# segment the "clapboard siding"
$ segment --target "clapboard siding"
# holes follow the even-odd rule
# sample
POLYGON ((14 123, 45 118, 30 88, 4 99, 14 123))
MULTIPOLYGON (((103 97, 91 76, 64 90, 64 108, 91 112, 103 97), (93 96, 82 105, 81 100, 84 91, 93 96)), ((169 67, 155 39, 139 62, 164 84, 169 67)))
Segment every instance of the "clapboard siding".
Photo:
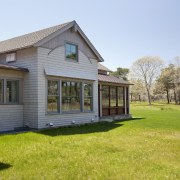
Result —
POLYGON ((97 57, 94 53, 89 47, 85 41, 78 32, 72 31, 72 29, 70 29, 66 31, 52 39, 43 45, 43 47, 44 47, 48 48, 53 49, 57 47, 62 46, 67 42, 71 42, 78 45, 78 49, 82 52, 89 58, 97 59, 97 57))
POLYGON ((70 62, 65 60, 65 51, 64 46, 60 46, 48 55, 48 54, 50 50, 46 48, 41 48, 43 47, 38 48, 38 80, 39 84, 38 89, 38 128, 47 128, 46 124, 50 122, 54 123, 55 126, 59 126, 70 125, 73 119, 74 120, 78 123, 78 124, 91 122, 91 118, 98 122, 98 77, 97 64, 97 60, 93 59, 89 59, 86 55, 79 50, 79 61, 77 62, 70 62), (58 71, 59 73, 59 78, 64 77, 73 77, 73 78, 93 80, 93 106, 94 112, 90 113, 84 113, 66 114, 50 115, 46 115, 46 78, 47 78, 44 71, 44 67, 48 67, 49 68, 54 69, 54 72, 58 71))
MULTIPOLYGON (((0 132, 3 131, 15 130, 14 129, 14 128, 19 127, 23 127, 23 106, 22 104, 20 105, 0 105, 0 132)), ((22 80, 23 78, 23 73, 18 71, 14 71, 10 70, 0 69, 0 80, 1 78, 6 79, 15 79, 22 80)))
POLYGON ((14 128, 23 127, 23 105, 0 105, 0 132, 5 131, 15 130, 14 129, 14 128))
MULTIPOLYGON (((37 70, 37 49, 35 48, 30 48, 26 49, 20 50, 16 52, 16 58, 17 58, 15 62, 7 63, 5 57, 7 56, 4 54, 0 55, 0 63, 18 66, 21 67, 28 68, 30 72, 26 73, 23 73, 23 77, 22 75, 23 81, 23 109, 22 113, 23 121, 23 126, 28 126, 32 128, 38 128, 38 93, 37 70)), ((9 71, 8 73, 4 73, 4 75, 9 76, 11 76, 15 78, 18 77, 21 72, 13 71, 9 71)), ((9 106, 3 105, 7 108, 11 108, 9 106)), ((9 115, 6 111, 8 119, 9 115)), ((12 118, 13 117, 13 113, 11 113, 12 118)), ((16 113, 15 112, 14 117, 16 117, 16 113)), ((0 70, 2 72, 4 70, 0 70)), ((1 74, 0 76, 2 76, 2 73, 1 74)), ((11 111, 11 109, 8 110, 11 111)), ((9 121, 6 122, 9 123, 9 121)), ((1 113, 0 116, 1 118, 1 113)))

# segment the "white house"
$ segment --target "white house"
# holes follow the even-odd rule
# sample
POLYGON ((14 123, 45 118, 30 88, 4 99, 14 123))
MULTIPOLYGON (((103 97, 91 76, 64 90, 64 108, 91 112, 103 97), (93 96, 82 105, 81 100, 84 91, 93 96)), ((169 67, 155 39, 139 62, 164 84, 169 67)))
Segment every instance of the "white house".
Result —
POLYGON ((100 64, 104 60, 75 21, 52 27, 0 42, 0 131, 8 131, 26 127, 38 129, 44 128, 53 125, 54 127, 95 122, 99 121, 106 116, 111 116, 115 118, 129 117, 129 83, 115 77, 108 75, 109 69, 100 64))

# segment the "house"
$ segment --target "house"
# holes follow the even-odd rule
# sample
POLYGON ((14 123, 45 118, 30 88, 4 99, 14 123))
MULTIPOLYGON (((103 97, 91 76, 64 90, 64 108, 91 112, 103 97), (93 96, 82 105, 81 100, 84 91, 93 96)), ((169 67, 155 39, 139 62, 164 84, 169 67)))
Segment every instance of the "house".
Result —
POLYGON ((67 23, 52 27, 0 42, 0 131, 5 131, 14 130, 25 127, 39 129, 54 126, 54 127, 95 122, 100 121, 103 117, 110 116, 118 118, 130 116, 129 111, 129 83, 107 74, 111 71, 99 63, 104 60, 75 21, 67 23))

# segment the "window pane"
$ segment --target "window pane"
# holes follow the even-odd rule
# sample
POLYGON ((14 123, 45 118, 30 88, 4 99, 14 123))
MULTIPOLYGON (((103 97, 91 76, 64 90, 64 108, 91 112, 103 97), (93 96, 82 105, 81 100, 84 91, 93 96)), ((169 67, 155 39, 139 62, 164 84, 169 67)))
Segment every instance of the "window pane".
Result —
POLYGON ((68 42, 65 47, 66 49, 66 58, 77 60, 77 46, 72 44, 68 44, 68 42))
POLYGON ((62 94, 63 98, 65 96, 70 96, 70 84, 72 83, 68 82, 62 82, 62 94))
POLYGON ((47 106, 47 111, 50 112, 58 112, 59 110, 58 106, 59 102, 59 90, 58 85, 59 87, 58 83, 59 85, 58 81, 54 80, 48 80, 48 91, 47 104, 48 108, 47 106))
POLYGON ((48 112, 58 112, 58 96, 48 96, 48 112))
POLYGON ((109 86, 102 86, 102 107, 109 107, 109 86))
POLYGON ((88 83, 84 83, 84 111, 89 110, 87 111, 92 111, 93 109, 93 105, 92 90, 92 84, 88 83))
POLYGON ((116 98, 117 100, 116 95, 116 87, 112 87, 111 85, 110 90, 110 106, 112 107, 116 107, 116 98))
POLYGON ((122 106, 123 108, 124 102, 124 98, 122 97, 124 97, 123 93, 124 95, 123 87, 118 87, 118 106, 122 106))
POLYGON ((92 96, 92 84, 88 84, 84 83, 84 95, 85 97, 90 96, 92 96))
POLYGON ((80 84, 82 83, 76 82, 68 82, 64 81, 63 83, 62 81, 62 109, 63 111, 67 111, 80 110, 80 92, 81 88, 80 84))
POLYGON ((8 79, 7 83, 6 92, 6 99, 7 103, 18 103, 19 93, 19 82, 15 80, 9 81, 8 79))
POLYGON ((3 103, 3 80, 0 80, 0 103, 3 103))
POLYGON ((80 98, 78 97, 62 97, 62 110, 65 111, 69 111, 80 110, 80 98))
POLYGON ((48 95, 58 95, 58 81, 48 80, 48 95))
POLYGON ((84 101, 84 110, 87 111, 85 110, 92 111, 92 97, 88 97, 86 98, 85 96, 84 101))

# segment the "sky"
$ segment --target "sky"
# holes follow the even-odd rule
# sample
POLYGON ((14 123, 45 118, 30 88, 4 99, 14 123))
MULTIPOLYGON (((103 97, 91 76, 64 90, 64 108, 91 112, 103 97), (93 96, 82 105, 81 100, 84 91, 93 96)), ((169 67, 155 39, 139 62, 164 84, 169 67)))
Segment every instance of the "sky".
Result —
POLYGON ((75 20, 104 59, 104 65, 113 70, 114 70, 118 67, 130 68, 134 61, 144 56, 160 56, 167 64, 175 57, 180 55, 180 0, 15 0, 6 0, 1 2, 0 21, 0 41, 52 26, 75 20))

